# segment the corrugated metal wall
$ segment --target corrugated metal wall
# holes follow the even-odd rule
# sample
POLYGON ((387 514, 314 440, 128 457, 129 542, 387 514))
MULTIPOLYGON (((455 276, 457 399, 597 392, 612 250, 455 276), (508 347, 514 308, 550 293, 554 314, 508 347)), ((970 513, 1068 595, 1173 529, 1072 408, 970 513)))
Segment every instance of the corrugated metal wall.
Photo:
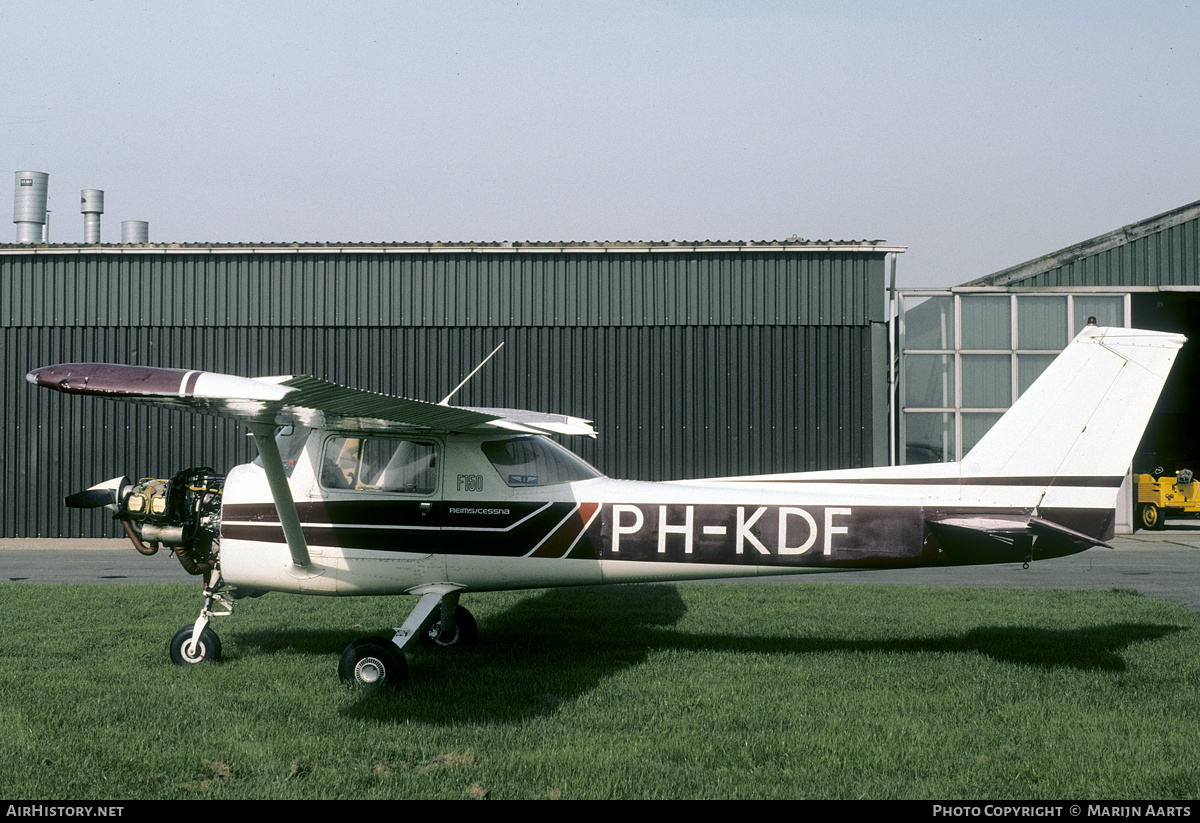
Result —
POLYGON ((36 390, 22 379, 30 368, 61 362, 104 361, 202 369, 249 375, 307 373, 348 385, 437 401, 501 340, 506 348, 454 399, 459 404, 532 408, 595 419, 599 440, 574 439, 567 444, 611 476, 653 480, 873 465, 886 450, 885 361, 883 345, 883 255, 512 255, 194 254, 0 255, 0 353, 7 368, 0 384, 0 472, 8 487, 0 499, 0 536, 96 536, 116 534, 111 523, 95 512, 69 512, 60 505, 64 495, 121 474, 165 476, 189 465, 223 468, 253 457, 253 447, 235 422, 36 390))
POLYGON ((485 254, 479 253, 397 254, 343 253, 323 254, 60 254, 0 255, 0 325, 126 326, 131 325, 477 326, 750 325, 851 325, 884 319, 882 253, 731 253, 485 254))

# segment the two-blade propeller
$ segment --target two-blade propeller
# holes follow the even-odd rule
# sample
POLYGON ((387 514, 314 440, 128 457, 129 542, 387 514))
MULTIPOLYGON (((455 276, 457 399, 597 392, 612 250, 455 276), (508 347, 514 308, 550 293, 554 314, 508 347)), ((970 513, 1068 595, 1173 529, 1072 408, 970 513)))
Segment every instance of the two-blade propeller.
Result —
POLYGON ((87 509, 107 506, 116 511, 131 488, 130 479, 124 475, 93 486, 86 490, 72 494, 64 498, 64 503, 67 508, 87 509))

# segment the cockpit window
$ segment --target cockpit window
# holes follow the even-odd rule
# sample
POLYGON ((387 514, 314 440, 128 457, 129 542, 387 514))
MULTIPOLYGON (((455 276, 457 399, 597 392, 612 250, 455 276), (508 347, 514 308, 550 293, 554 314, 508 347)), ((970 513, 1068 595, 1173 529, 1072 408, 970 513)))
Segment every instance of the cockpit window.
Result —
MULTIPOLYGON (((290 425, 279 428, 275 437, 276 445, 281 457, 286 476, 290 477, 298 459, 306 444, 311 433, 311 428, 299 425, 290 425)), ((262 459, 260 455, 253 460, 254 465, 262 467, 262 459)))
POLYGON ((589 479, 601 476, 599 472, 579 457, 556 443, 542 436, 529 436, 482 443, 482 450, 507 485, 514 487, 551 485, 589 479))
POLYGON ((328 489, 346 489, 399 492, 418 494, 431 494, 437 489, 437 446, 431 442, 379 437, 332 437, 325 442, 320 477, 321 485, 328 489))

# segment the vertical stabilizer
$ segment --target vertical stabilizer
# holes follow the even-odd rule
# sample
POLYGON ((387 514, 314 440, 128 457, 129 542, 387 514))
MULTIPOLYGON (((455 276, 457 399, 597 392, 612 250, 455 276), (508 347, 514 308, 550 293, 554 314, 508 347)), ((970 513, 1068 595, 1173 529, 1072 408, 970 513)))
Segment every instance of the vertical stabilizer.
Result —
POLYGON ((1086 484, 1124 478, 1177 353, 1187 338, 1177 334, 1130 329, 1087 326, 968 454, 961 463, 962 476, 1015 477, 1045 479, 1050 486, 1056 477, 1086 484))
POLYGON ((970 512, 938 514, 926 521, 947 555, 957 562, 976 563, 1064 556, 1104 542, 1114 534, 1117 495, 1179 349, 1186 340, 1182 335, 1130 329, 1087 326, 977 444, 959 464, 964 503, 988 506, 991 512, 1006 506, 1010 511, 988 516, 970 512))

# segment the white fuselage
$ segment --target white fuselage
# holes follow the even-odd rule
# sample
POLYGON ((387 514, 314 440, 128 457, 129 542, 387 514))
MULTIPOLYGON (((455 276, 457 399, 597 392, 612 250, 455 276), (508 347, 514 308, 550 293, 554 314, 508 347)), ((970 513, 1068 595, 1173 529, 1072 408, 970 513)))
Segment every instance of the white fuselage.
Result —
POLYGON ((321 472, 335 441, 341 443, 348 433, 313 430, 288 479, 313 562, 296 568, 280 528, 263 468, 254 464, 231 470, 225 484, 220 566, 225 581, 237 586, 318 594, 396 594, 435 581, 475 590, 892 568, 949 563, 923 523, 930 514, 1018 515, 1062 509, 1076 522, 1099 524, 1111 511, 1114 488, 1078 485, 1047 489, 1044 483, 960 477, 958 464, 664 483, 613 480, 601 476, 538 484, 536 475, 508 475, 485 455, 483 444, 524 438, 504 433, 415 436, 434 455, 422 490, 334 487, 321 472))

